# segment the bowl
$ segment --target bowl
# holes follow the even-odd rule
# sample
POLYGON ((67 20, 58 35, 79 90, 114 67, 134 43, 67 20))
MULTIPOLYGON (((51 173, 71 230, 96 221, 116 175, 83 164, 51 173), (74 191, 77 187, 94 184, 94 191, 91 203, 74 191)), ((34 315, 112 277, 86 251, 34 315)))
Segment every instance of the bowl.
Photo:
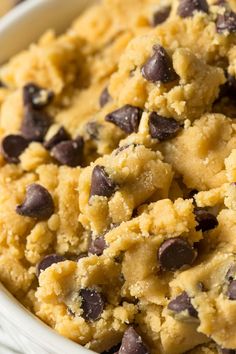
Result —
POLYGON ((56 29, 57 34, 65 30, 73 19, 87 7, 97 1, 93 0, 28 0, 16 7, 9 13, 0 20, 0 41, 1 45, 0 58, 0 65, 21 50, 27 48, 28 45, 39 38, 44 31, 50 28, 56 29))
MULTIPOLYGON (((38 39, 41 34, 48 28, 54 28, 58 33, 64 30, 75 17, 87 6, 91 5, 93 1, 87 0, 28 0, 15 8, 10 13, 0 20, 0 41, 1 45, 0 58, 0 63, 4 62, 19 51, 25 48, 32 42, 38 39)), ((92 352, 68 339, 62 337, 28 311, 0 284, 0 319, 1 326, 6 332, 15 342, 18 349, 23 351, 28 354, 88 354, 92 352)))

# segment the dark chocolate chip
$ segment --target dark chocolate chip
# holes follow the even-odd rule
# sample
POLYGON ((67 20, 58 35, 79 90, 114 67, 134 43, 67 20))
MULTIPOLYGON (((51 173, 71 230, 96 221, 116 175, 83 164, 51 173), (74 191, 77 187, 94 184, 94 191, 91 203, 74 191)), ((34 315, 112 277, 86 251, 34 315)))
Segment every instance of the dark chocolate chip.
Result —
POLYGON ((232 349, 219 348, 221 352, 221 354, 236 354, 236 350, 232 349))
POLYGON ((42 219, 46 219, 50 217, 54 212, 54 205, 52 197, 50 193, 42 186, 38 184, 32 184, 27 187, 25 199, 22 204, 16 207, 16 211, 19 215, 26 216, 33 218, 42 219))
POLYGON ((229 299, 232 300, 236 300, 236 280, 232 280, 228 287, 228 289, 227 294, 229 299))
POLYGON ((66 260, 63 256, 55 254, 50 254, 45 257, 37 264, 36 269, 36 274, 38 278, 40 274, 40 273, 48 268, 53 264, 65 261, 66 260))
POLYGON ((150 114, 149 121, 149 128, 151 137, 163 141, 170 139, 176 136, 181 129, 181 126, 179 122, 172 118, 167 118, 160 116, 157 113, 153 112, 150 114))
POLYGON ((176 313, 180 313, 187 310, 190 316, 193 317, 198 318, 198 313, 191 303, 191 300, 187 293, 185 291, 180 295, 176 297, 176 298, 169 302, 168 307, 168 309, 176 313))
POLYGON ((208 5, 206 0, 180 0, 179 5, 177 11, 178 15, 183 18, 189 17, 193 16, 195 11, 199 11, 203 12, 208 13, 209 11, 208 5))
POLYGON ((60 127, 58 130, 49 140, 44 142, 44 147, 49 150, 50 150, 55 146, 61 142, 70 140, 70 137, 68 133, 65 129, 64 127, 60 127))
POLYGON ((153 16, 152 20, 151 25, 155 27, 156 26, 161 24, 166 21, 169 16, 171 9, 171 7, 169 6, 163 6, 163 7, 157 10, 153 15, 153 16))
POLYGON ((105 302, 102 294, 98 291, 94 289, 84 288, 85 289, 81 289, 79 295, 80 295, 82 300, 81 303, 81 307, 83 311, 82 317, 86 320, 91 321, 95 321, 99 319, 103 311, 105 306, 105 302))
POLYGON ((43 141, 46 134, 50 125, 51 125, 51 118, 44 112, 35 110, 29 107, 28 106, 25 110, 23 121, 21 126, 21 130, 23 137, 29 141, 37 141, 41 142, 43 141))
POLYGON ((14 163, 15 164, 19 163, 19 157, 21 154, 27 147, 29 143, 25 138, 19 135, 9 135, 4 138, 3 139, 1 145, 1 150, 5 160, 10 163, 14 163))
POLYGON ((232 11, 225 11, 224 14, 219 14, 216 21, 216 28, 218 33, 223 33, 221 32, 227 31, 230 33, 235 33, 236 31, 236 13, 232 11))
POLYGON ((142 338, 140 337, 134 329, 133 327, 129 327, 125 332, 122 341, 121 346, 118 353, 121 354, 149 354, 149 351, 146 346, 143 342, 142 338))
POLYGON ((99 136, 99 132, 101 125, 94 121, 93 121, 86 123, 86 130, 88 134, 92 139, 97 140, 99 136))
POLYGON ((102 166, 96 165, 98 166, 95 166, 92 173, 91 184, 90 197, 94 196, 95 195, 107 197, 111 197, 115 191, 117 187, 116 185, 109 176, 106 172, 104 167, 102 166))
POLYGON ((117 344, 119 345, 114 346, 108 350, 107 350, 101 353, 104 354, 118 354, 119 349, 121 345, 121 343, 117 344))
POLYGON ((66 165, 71 167, 75 167, 81 165, 83 157, 83 143, 82 141, 80 142, 76 140, 70 140, 68 141, 64 141, 58 144, 52 148, 51 153, 52 157, 60 164, 62 165, 66 165))
POLYGON ((196 221, 198 222, 198 225, 196 227, 196 231, 202 230, 200 231, 204 232, 213 229, 218 226, 218 222, 216 217, 214 215, 202 208, 195 208, 194 212, 196 221))
POLYGON ((154 54, 147 60, 143 66, 141 71, 144 78, 148 81, 155 83, 157 82, 166 83, 174 81, 178 79, 178 75, 176 73, 173 68, 172 61, 166 51, 163 47, 159 45, 155 45, 153 48, 154 50, 154 54))
POLYGON ((236 279, 236 264, 232 264, 228 270, 226 274, 226 280, 228 280, 230 282, 236 279))
POLYGON ((191 265, 194 260, 196 255, 194 250, 192 246, 185 240, 181 238, 175 237, 177 238, 170 238, 163 242, 159 249, 158 254, 159 261, 162 269, 169 271, 174 271, 179 269, 185 265, 191 265))
POLYGON ((52 91, 42 88, 37 85, 33 83, 29 83, 23 87, 23 102, 25 106, 34 108, 35 109, 41 109, 45 107, 50 104, 54 97, 54 95, 52 91))
POLYGON ((108 114, 105 118, 105 120, 114 124, 124 131, 128 134, 139 131, 138 130, 138 129, 141 117, 143 112, 140 108, 130 105, 127 104, 121 108, 108 114))
POLYGON ((102 236, 98 237, 94 239, 91 239, 90 244, 88 250, 88 252, 94 255, 95 255, 99 256, 103 254, 103 252, 107 246, 105 240, 106 239, 102 236))
POLYGON ((105 106, 111 99, 111 97, 109 93, 107 86, 106 89, 105 87, 100 96, 100 97, 99 101, 100 105, 101 108, 105 106))

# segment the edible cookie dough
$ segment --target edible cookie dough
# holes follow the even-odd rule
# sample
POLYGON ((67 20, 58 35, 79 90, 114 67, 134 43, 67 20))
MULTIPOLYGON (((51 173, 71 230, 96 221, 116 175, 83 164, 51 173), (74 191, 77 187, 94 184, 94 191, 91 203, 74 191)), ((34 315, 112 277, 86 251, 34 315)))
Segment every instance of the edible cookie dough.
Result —
POLYGON ((38 317, 61 334, 96 352, 106 354, 236 354, 236 122, 236 0, 104 0, 87 9, 64 34, 57 36, 49 29, 38 42, 5 63, 0 69, 0 125, 1 145, 0 168, 0 280, 11 293, 38 317))

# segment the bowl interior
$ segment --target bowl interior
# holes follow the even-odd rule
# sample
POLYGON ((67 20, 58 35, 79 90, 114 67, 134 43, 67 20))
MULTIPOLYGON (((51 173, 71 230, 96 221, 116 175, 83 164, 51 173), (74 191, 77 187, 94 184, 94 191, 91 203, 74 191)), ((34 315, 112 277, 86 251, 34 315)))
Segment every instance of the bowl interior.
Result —
POLYGON ((0 20, 0 41, 1 45, 0 58, 0 64, 4 63, 9 58, 23 49, 27 48, 28 45, 38 39, 43 32, 50 28, 55 30, 57 33, 61 32, 67 28, 71 21, 88 6, 95 2, 95 0, 29 0, 17 6, 0 20))
MULTIPOLYGON (((15 341, 19 335, 19 343, 21 340, 22 335, 32 343, 32 346, 37 346, 48 354, 85 354, 94 353, 87 349, 61 336, 37 318, 20 304, 0 283, 0 303, 1 325, 7 323, 9 328, 15 328, 13 333, 15 341)), ((26 354, 29 354, 28 350, 26 354)), ((44 354, 42 351, 40 354, 44 354)))

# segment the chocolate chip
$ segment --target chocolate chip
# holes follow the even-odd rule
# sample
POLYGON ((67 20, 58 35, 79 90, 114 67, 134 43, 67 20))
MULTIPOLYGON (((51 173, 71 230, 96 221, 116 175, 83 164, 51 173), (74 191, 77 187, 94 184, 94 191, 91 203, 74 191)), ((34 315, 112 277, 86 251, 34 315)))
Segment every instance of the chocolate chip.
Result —
POLYGON ((111 99, 111 97, 109 93, 107 86, 106 89, 105 87, 100 96, 100 97, 99 101, 100 105, 101 108, 105 106, 111 99))
POLYGON ((71 167, 75 167, 81 165, 83 157, 83 144, 82 140, 81 142, 73 140, 68 140, 70 141, 64 141, 60 143, 53 147, 51 151, 51 155, 58 163, 62 165, 66 165, 71 167))
POLYGON ((173 67, 171 58, 169 56, 166 51, 163 47, 159 45, 155 45, 153 48, 154 50, 154 54, 146 61, 141 70, 142 72, 143 77, 148 81, 150 81, 154 83, 158 82, 165 83, 171 82, 177 80, 178 76, 174 70, 173 67))
POLYGON ((227 294, 229 299, 232 300, 236 300, 236 280, 232 280, 234 281, 231 281, 230 285, 229 283, 227 294))
POLYGON ((206 0, 180 0, 179 5, 177 11, 178 15, 183 18, 189 17, 193 16, 193 15, 195 11, 199 11, 203 12, 208 13, 209 11, 208 5, 206 0))
POLYGON ((114 124, 124 131, 128 134, 139 131, 138 130, 138 129, 141 117, 143 112, 140 108, 130 105, 127 104, 121 108, 108 114, 105 118, 105 120, 114 124))
POLYGON ((39 86, 33 83, 29 83, 23 87, 23 102, 25 106, 28 106, 35 109, 41 109, 50 104, 54 97, 54 95, 52 91, 42 88, 39 86))
POLYGON ((196 221, 198 222, 198 225, 196 227, 196 231, 202 230, 200 231, 204 232, 213 229, 218 226, 218 222, 216 217, 214 215, 202 208, 195 208, 194 212, 196 221))
POLYGON ((50 150, 55 146, 61 142, 65 141, 70 140, 70 137, 68 133, 65 129, 64 127, 60 127, 56 133, 47 141, 44 142, 44 147, 49 150, 50 150))
POLYGON ((15 164, 19 163, 19 157, 21 154, 27 147, 29 143, 25 138, 19 135, 9 135, 4 138, 3 139, 1 145, 1 150, 5 160, 10 163, 14 163, 15 164))
POLYGON ((225 11, 224 14, 219 14, 216 21, 216 28, 218 33, 224 33, 222 32, 227 31, 230 33, 235 33, 236 31, 236 13, 232 11, 225 11))
POLYGON ((161 24, 166 21, 169 16, 171 9, 171 7, 169 6, 163 6, 163 7, 157 10, 153 15, 153 16, 151 24, 154 27, 161 24))
POLYGON ((195 258, 195 252, 191 245, 185 240, 181 238, 175 237, 177 238, 171 238, 163 242, 159 249, 158 256, 161 267, 164 270, 170 271, 174 271, 179 269, 185 265, 191 265, 195 258))
POLYGON ((23 137, 29 141, 37 141, 42 142, 44 138, 51 123, 51 119, 50 118, 46 113, 32 109, 32 108, 27 107, 26 109, 21 127, 21 130, 23 137))
POLYGON ((17 206, 16 211, 19 215, 26 216, 33 218, 42 219, 46 219, 50 217, 53 213, 54 211, 54 205, 53 200, 50 193, 42 186, 38 184, 32 184, 27 187, 25 199, 22 204, 17 206))
POLYGON ((81 289, 79 295, 80 295, 82 299, 81 303, 81 307, 83 311, 82 317, 86 320, 91 321, 95 321, 99 319, 103 311, 105 306, 105 302, 102 294, 98 291, 94 289, 84 288, 85 289, 81 289))
POLYGON ((103 252, 107 246, 105 240, 106 239, 102 236, 98 237, 94 239, 91 239, 90 244, 88 250, 88 252, 94 255, 95 255, 99 256, 103 254, 103 252))
POLYGON ((96 165, 98 166, 95 166, 92 173, 91 184, 90 197, 94 196, 95 195, 107 197, 111 197, 115 191, 117 186, 116 185, 111 179, 107 173, 106 172, 104 167, 102 166, 96 165))
POLYGON ((149 121, 149 128, 151 137, 154 138, 158 139, 160 141, 164 141, 172 138, 176 136, 181 129, 181 126, 179 122, 172 118, 167 118, 160 116, 157 113, 153 112, 150 114, 149 121))
POLYGON ((53 264, 54 264, 65 261, 66 260, 63 256, 55 254, 50 254, 45 257, 37 264, 36 269, 36 274, 38 278, 40 274, 40 273, 48 268, 53 264))
POLYGON ((101 125, 94 121, 93 121, 86 123, 86 130, 91 139, 97 140, 99 136, 99 131, 101 127, 101 125))
POLYGON ((168 307, 168 309, 176 313, 180 313, 184 311, 188 311, 189 315, 192 317, 198 318, 198 313, 191 303, 191 300, 187 293, 185 291, 180 295, 176 297, 176 298, 169 302, 168 307))
POLYGON ((125 332, 122 341, 121 346, 118 353, 121 354, 149 354, 149 352, 147 348, 143 342, 142 339, 137 333, 134 329, 133 327, 129 327, 125 332))
POLYGON ((226 280, 228 280, 230 282, 236 279, 236 264, 232 264, 228 270, 226 274, 226 280))
POLYGON ((236 350, 232 349, 229 349, 219 348, 221 352, 221 354, 236 354, 236 350))

